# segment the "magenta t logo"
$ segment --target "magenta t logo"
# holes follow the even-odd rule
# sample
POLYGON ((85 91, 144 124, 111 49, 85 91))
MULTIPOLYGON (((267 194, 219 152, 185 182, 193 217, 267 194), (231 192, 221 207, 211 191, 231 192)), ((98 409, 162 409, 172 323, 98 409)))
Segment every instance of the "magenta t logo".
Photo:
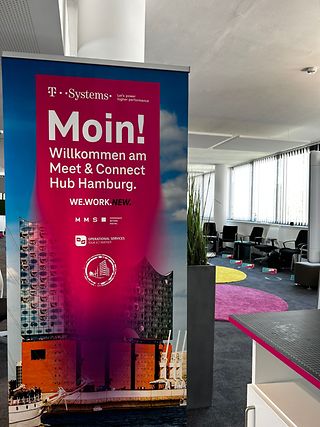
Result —
POLYGON ((57 91, 56 87, 48 87, 48 93, 50 97, 55 97, 57 92, 57 91))

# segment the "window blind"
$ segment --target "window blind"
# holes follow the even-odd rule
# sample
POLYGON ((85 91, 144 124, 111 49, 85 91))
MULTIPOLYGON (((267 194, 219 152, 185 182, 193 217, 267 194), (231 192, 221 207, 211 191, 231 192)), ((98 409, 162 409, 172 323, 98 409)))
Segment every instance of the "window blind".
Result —
POLYGON ((235 167, 231 169, 231 195, 230 218, 238 220, 250 220, 260 222, 286 224, 291 224, 301 226, 307 225, 308 219, 309 175, 309 148, 302 148, 285 153, 257 160, 247 164, 235 167))
POLYGON ((309 185, 309 149, 306 148, 279 155, 278 164, 278 193, 277 218, 278 222, 284 224, 307 225, 308 221, 308 207, 309 185))
POLYGON ((260 222, 269 222, 273 223, 276 222, 276 212, 277 178, 277 157, 269 157, 264 159, 255 161, 253 163, 253 177, 252 196, 253 200, 252 205, 252 220, 260 222))
POLYGON ((231 204, 231 218, 238 220, 251 220, 251 199, 252 163, 235 167, 231 169, 231 204))

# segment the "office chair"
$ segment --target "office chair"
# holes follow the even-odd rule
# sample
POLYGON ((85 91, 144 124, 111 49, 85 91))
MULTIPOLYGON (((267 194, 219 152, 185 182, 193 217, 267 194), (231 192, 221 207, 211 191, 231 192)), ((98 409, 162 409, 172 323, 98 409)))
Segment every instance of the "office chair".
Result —
POLYGON ((254 243, 258 244, 262 242, 262 237, 264 230, 264 228, 259 226, 254 226, 251 231, 251 234, 247 236, 241 236, 241 241, 243 242, 250 243, 254 244, 254 243), (248 237, 248 241, 245 240, 246 237, 248 237))
POLYGON ((205 222, 203 225, 203 234, 206 239, 207 243, 207 245, 210 244, 211 245, 210 249, 208 246, 207 250, 208 252, 212 251, 217 253, 218 251, 218 233, 216 229, 216 224, 213 222, 205 222))
POLYGON ((262 262, 267 260, 271 252, 275 251, 279 249, 277 245, 279 231, 279 227, 270 226, 265 239, 261 238, 259 243, 258 241, 255 242, 257 243, 253 245, 254 248, 260 252, 262 256, 255 258, 255 261, 262 263, 262 262))
POLYGON ((224 227, 223 225, 223 230, 220 237, 219 238, 220 244, 223 245, 223 243, 234 243, 237 239, 238 226, 229 226, 225 225, 224 227))
POLYGON ((301 260, 302 254, 307 249, 308 237, 308 230, 300 230, 297 236, 296 240, 292 240, 284 241, 283 244, 284 247, 280 249, 280 258, 281 264, 285 267, 290 265, 291 270, 292 270, 295 258, 299 261, 301 260), (291 248, 286 245, 289 243, 294 243, 294 248, 291 248))

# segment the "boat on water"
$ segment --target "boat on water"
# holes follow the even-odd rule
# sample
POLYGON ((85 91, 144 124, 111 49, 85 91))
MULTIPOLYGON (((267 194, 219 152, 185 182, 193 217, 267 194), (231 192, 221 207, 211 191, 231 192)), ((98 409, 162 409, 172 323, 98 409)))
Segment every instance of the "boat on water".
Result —
POLYGON ((74 393, 62 397, 60 400, 53 403, 50 409, 55 412, 63 412, 67 411, 74 412, 96 412, 104 410, 117 409, 143 408, 177 406, 181 406, 181 403, 185 401, 186 397, 186 389, 164 389, 160 390, 111 390, 95 392, 86 392, 80 390, 74 393))
POLYGON ((42 395, 37 395, 33 397, 10 398, 9 403, 9 427, 37 427, 41 425, 41 416, 46 410, 46 405, 42 399, 42 395))
POLYGON ((58 404, 61 400, 78 392, 87 384, 83 383, 73 391, 67 392, 62 388, 58 389, 57 393, 49 395, 44 395, 39 388, 26 389, 26 388, 23 384, 13 390, 9 390, 9 427, 38 427, 42 425, 41 420, 41 416, 45 413, 51 410, 52 405, 58 404))

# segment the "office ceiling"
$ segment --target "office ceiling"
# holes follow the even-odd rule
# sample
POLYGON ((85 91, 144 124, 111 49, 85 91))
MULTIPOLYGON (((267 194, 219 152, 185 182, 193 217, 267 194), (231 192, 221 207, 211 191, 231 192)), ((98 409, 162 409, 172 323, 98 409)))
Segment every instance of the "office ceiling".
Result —
MULTIPOLYGON (((320 72, 310 75, 299 71, 306 66, 320 66, 320 1, 310 0, 306 3, 301 0, 201 0, 146 0, 146 62, 191 66, 190 82, 189 159, 191 163, 232 165, 311 142, 320 140, 320 72)), ((57 0, 1 0, 0 5, 0 50, 55 54, 63 54, 63 47, 57 0)), ((0 114, 0 128, 2 128, 2 114, 0 114)))
POLYGON ((221 163, 234 164, 308 142, 320 140, 320 72, 310 75, 299 71, 306 66, 320 66, 320 4, 318 0, 310 0, 306 3, 300 0, 204 0, 200 2, 196 0, 147 0, 146 17, 146 61, 177 64, 191 66, 190 83, 190 114, 189 119, 190 141, 190 161, 194 163, 221 163), (224 140, 228 141, 214 148, 208 148, 224 140))
MULTIPOLYGON (((59 13, 58 2, 50 0, 0 0, 0 52, 7 51, 52 54, 63 54, 63 46, 59 13)), ((2 111, 0 117, 0 127, 2 130, 2 111)), ((2 99, 2 92, 0 92, 1 97, 2 99)))
MULTIPOLYGON (((58 1, 46 0, 0 0, 0 52, 22 52, 52 54, 63 54, 63 46, 59 12, 58 1)), ((3 144, 3 135, 1 132, 0 137, 0 174, 4 173, 3 144)), ((2 89, 1 72, 0 74, 0 129, 3 130, 2 103, 2 89)))

